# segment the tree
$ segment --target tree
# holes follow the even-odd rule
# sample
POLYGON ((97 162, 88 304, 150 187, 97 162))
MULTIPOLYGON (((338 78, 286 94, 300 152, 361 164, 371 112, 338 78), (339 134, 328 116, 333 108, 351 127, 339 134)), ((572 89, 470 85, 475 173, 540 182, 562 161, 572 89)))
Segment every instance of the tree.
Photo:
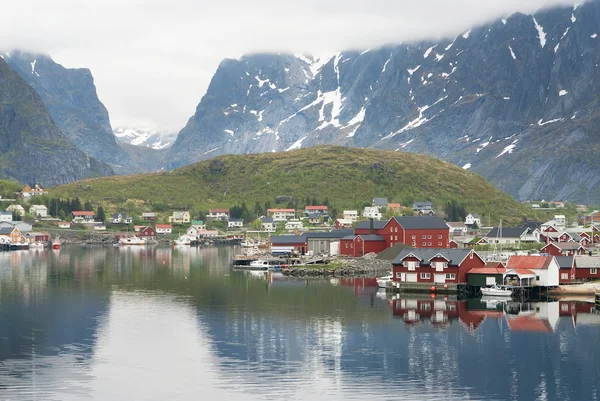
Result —
POLYGON ((96 216, 99 221, 104 222, 106 218, 105 213, 102 207, 103 206, 98 206, 98 207, 97 211, 96 216))
POLYGON ((258 218, 252 222, 252 228, 255 230, 261 230, 262 228, 262 221, 258 218))
POLYGON ((254 213, 257 218, 263 215, 263 209, 261 205, 257 200, 254 207, 254 213))
POLYGON ((473 222, 473 224, 471 226, 472 229, 475 230, 479 229, 479 227, 477 223, 478 222, 473 222))
POLYGON ((84 205, 84 210, 87 211, 93 211, 93 209, 92 204, 88 201, 86 201, 84 205))

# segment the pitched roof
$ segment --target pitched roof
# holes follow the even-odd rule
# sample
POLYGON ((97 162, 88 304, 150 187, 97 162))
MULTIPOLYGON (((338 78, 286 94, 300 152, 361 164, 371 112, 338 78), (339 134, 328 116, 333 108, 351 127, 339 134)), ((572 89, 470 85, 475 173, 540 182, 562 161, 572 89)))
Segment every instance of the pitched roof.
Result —
POLYGON ((558 256, 556 257, 555 257, 557 262, 559 266, 559 268, 564 269, 568 268, 568 269, 572 268, 574 260, 574 256, 558 256))
POLYGON ((415 202, 413 203, 413 207, 431 207, 434 205, 431 202, 427 201, 425 202, 415 202))
POLYGON ((306 243, 306 239, 302 234, 301 236, 295 235, 284 235, 280 236, 271 236, 270 240, 271 244, 304 244, 306 243))
POLYGON ((510 318, 506 320, 509 327, 511 331, 541 332, 552 332, 553 329, 548 320, 544 318, 544 320, 529 316, 517 316, 519 317, 510 318))
POLYGON ((372 205, 375 206, 387 206, 388 204, 388 199, 386 198, 374 198, 372 201, 372 205))
POLYGON ((476 219, 481 217, 476 213, 471 213, 468 215, 470 215, 474 218, 476 219))
MULTIPOLYGON (((373 226, 375 230, 383 229, 387 224, 389 220, 373 220, 373 226)), ((370 220, 365 220, 367 221, 362 221, 358 223, 355 227, 355 229, 370 229, 370 220)))
POLYGON ((366 234, 364 235, 357 235, 359 236, 366 242, 372 242, 385 241, 385 239, 380 235, 370 235, 372 234, 366 235, 366 234))
POLYGON ((272 223, 274 222, 273 218, 262 218, 260 219, 262 223, 272 223))
POLYGON ((95 213, 92 211, 74 211, 72 212, 73 216, 95 216, 95 213))
POLYGON ((467 227, 465 223, 461 222, 448 222, 446 223, 448 227, 456 229, 457 228, 462 228, 466 229, 467 227))
POLYGON ((483 268, 474 268, 468 271, 467 274, 489 275, 500 275, 506 272, 506 268, 489 267, 485 267, 483 268))
POLYGON ((575 260, 576 268, 600 268, 600 257, 596 256, 589 256, 585 255, 585 256, 581 255, 583 256, 575 256, 575 260))
POLYGON ((506 269, 548 269, 551 263, 554 258, 553 256, 520 256, 513 255, 509 259, 506 265, 506 269))
POLYGON ((328 232, 307 232, 302 235, 308 239, 314 238, 335 239, 340 239, 348 236, 353 234, 353 229, 335 229, 328 232))
POLYGON ((0 215, 11 215, 12 217, 12 212, 8 211, 0 211, 0 215))
POLYGON ((574 241, 578 242, 581 241, 582 238, 578 233, 574 232, 567 232, 567 233, 573 240, 574 241))
POLYGON ((438 254, 448 260, 450 264, 456 265, 463 261, 471 253, 472 249, 460 249, 438 248, 405 248, 400 253, 392 262, 392 264, 401 264, 404 258, 411 254, 418 258, 422 261, 422 264, 426 264, 438 254))
POLYGON ((526 227, 502 227, 500 230, 499 227, 493 227, 484 237, 491 238, 518 238, 528 230, 531 230, 526 227))
POLYGON ((284 213, 295 213, 295 209, 276 208, 275 208, 270 208, 272 209, 267 209, 267 212, 270 213, 274 213, 279 212, 284 213))
POLYGON ((239 218, 229 218, 228 221, 231 222, 243 222, 243 219, 239 218))
POLYGON ((12 233, 15 228, 15 227, 10 226, 8 227, 0 227, 0 235, 8 235, 12 233))
POLYGON ((542 248, 543 249, 552 245, 561 250, 576 250, 580 248, 583 248, 583 246, 577 242, 552 242, 542 248))
POLYGON ((172 229, 172 225, 170 224, 156 224, 156 228, 159 229, 157 228, 168 229, 172 229))
POLYGON ((405 229, 449 229, 446 223, 442 218, 435 216, 402 216, 393 218, 405 229))
POLYGON ((305 210, 310 211, 308 210, 321 211, 326 211, 328 210, 328 206, 322 205, 318 205, 316 206, 307 206, 306 205, 305 210))

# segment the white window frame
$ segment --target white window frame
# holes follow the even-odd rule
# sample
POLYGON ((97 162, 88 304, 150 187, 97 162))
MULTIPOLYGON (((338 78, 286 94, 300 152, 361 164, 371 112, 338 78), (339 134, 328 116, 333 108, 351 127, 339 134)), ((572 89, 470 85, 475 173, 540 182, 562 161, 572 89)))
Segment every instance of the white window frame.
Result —
POLYGON ((397 279, 401 279, 402 275, 402 274, 401 272, 397 272, 396 275, 396 277, 397 279))
POLYGON ((446 279, 449 280, 455 280, 456 278, 456 274, 454 273, 447 273, 446 275, 446 279))
POLYGON ((590 274, 595 274, 593 275, 597 274, 597 268, 591 268, 590 270, 590 274))
POLYGON ((427 279, 431 279, 431 274, 429 273, 420 273, 420 279, 426 280, 427 279))

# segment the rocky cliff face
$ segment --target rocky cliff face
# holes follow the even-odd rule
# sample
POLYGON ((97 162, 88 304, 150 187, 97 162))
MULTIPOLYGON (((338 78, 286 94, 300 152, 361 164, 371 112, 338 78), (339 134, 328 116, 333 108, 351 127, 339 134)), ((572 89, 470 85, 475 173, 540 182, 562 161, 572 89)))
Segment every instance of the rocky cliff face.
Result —
POLYGON ((21 182, 33 184, 38 183, 44 186, 51 186, 91 177, 115 174, 108 165, 82 152, 72 144, 55 124, 41 98, 4 60, 0 58, 0 177, 11 178, 21 182))
POLYGON ((223 60, 196 111, 169 151, 170 168, 220 154, 281 151, 327 143, 415 152, 436 156, 481 174, 519 199, 540 198, 592 202, 600 195, 600 164, 595 156, 600 146, 598 96, 600 88, 600 3, 595 1, 576 7, 551 9, 532 15, 515 14, 507 19, 468 30, 454 38, 432 42, 405 44, 360 52, 345 52, 318 59, 309 56, 266 54, 244 56, 239 60, 223 60))
POLYGON ((46 55, 35 54, 13 51, 2 55, 5 60, 40 96, 46 105, 49 113, 56 124, 75 146, 92 156, 110 164, 118 171, 131 173, 134 168, 131 158, 119 145, 112 131, 107 110, 98 97, 91 72, 87 69, 68 69, 55 62, 46 55))

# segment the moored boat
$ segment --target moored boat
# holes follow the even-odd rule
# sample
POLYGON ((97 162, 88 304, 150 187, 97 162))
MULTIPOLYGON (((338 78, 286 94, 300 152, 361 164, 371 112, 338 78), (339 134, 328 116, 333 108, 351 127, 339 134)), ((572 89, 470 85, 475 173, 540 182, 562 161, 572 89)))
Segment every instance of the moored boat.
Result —
POLYGON ((494 286, 487 287, 483 287, 481 288, 481 292, 483 296, 494 297, 511 297, 512 295, 512 290, 505 286, 492 285, 494 286))
POLYGON ((29 246, 30 249, 42 249, 44 248, 44 244, 41 242, 35 241, 37 242, 30 243, 29 246))
POLYGON ((60 237, 58 235, 52 242, 52 249, 56 249, 55 250, 62 248, 61 247, 60 237))
POLYGON ((146 245, 146 243, 145 239, 134 236, 130 236, 128 237, 122 237, 119 241, 122 246, 142 246, 146 245))
POLYGON ((393 280, 393 274, 394 273, 390 272, 391 273, 385 276, 379 277, 376 278, 377 283, 380 288, 386 288, 389 282, 390 284, 393 280))
POLYGON ((174 240, 175 245, 183 245, 183 246, 192 244, 191 243, 191 241, 190 237, 184 235, 174 240))

